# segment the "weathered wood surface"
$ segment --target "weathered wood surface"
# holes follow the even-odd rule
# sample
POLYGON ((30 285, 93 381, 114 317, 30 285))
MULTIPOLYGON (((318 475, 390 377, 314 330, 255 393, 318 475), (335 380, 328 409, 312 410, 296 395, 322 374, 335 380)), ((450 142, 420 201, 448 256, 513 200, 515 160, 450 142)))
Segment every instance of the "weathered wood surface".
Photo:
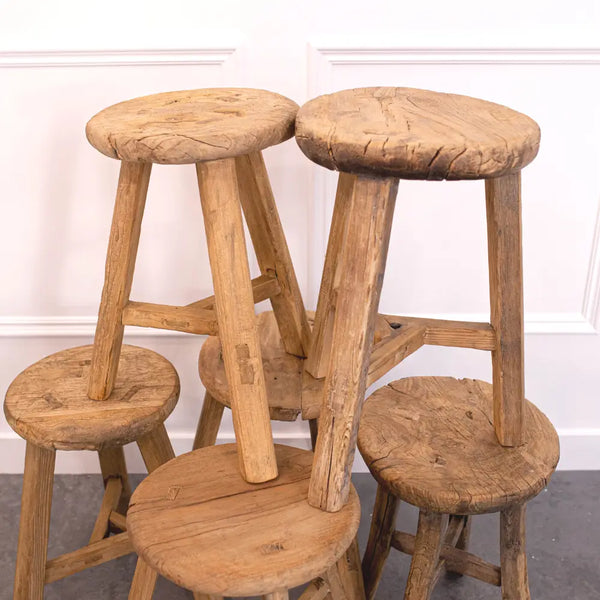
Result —
POLYGON ((338 513, 330 514, 311 507, 306 500, 313 456, 312 452, 285 446, 276 446, 279 476, 276 480, 258 484, 248 484, 237 471, 236 445, 229 444, 209 447, 180 456, 157 470, 135 490, 127 517, 127 527, 137 552, 148 564, 182 587, 207 594, 229 596, 263 595, 272 590, 293 587, 307 582, 323 573, 342 556, 353 540, 358 527, 360 512, 358 497, 352 487, 348 503, 338 513))
POLYGON ((203 335, 218 335, 217 317, 214 311, 195 307, 166 305, 143 302, 128 302, 123 310, 122 323, 126 325, 163 329, 203 335))
POLYGON ((465 96, 408 88, 379 87, 346 90, 318 97, 305 104, 298 113, 296 123, 296 139, 303 152, 313 161, 327 168, 346 172, 383 175, 411 179, 439 180, 444 179, 476 179, 496 177, 521 169, 534 159, 538 151, 540 136, 539 127, 531 118, 501 105, 465 96))
POLYGON ((215 294, 215 306, 217 315, 225 369, 230 387, 233 422, 240 455, 240 468, 243 475, 248 481, 257 483, 275 478, 277 473, 261 354, 260 349, 239 196, 235 159, 224 160, 196 164, 210 262, 215 294))
POLYGON ((502 596, 508 600, 530 600, 527 567, 525 519, 525 504, 517 504, 505 508, 500 515, 500 547, 502 596))
POLYGON ((227 88, 216 88, 168 92, 141 97, 113 105, 99 112, 87 123, 86 132, 89 143, 106 156, 125 161, 170 164, 187 164, 236 156, 258 151, 286 140, 293 135, 297 104, 281 95, 263 90, 227 88))
POLYGON ((113 477, 108 480, 102 502, 88 543, 93 543, 104 538, 108 531, 110 523, 110 515, 117 509, 123 488, 122 480, 118 477, 113 477))
POLYGON ((179 394, 179 378, 171 363, 155 352, 135 346, 123 345, 118 374, 111 395, 102 402, 93 402, 86 396, 92 356, 92 346, 75 347, 50 355, 24 370, 13 382, 8 390, 4 407, 6 418, 13 429, 25 439, 43 447, 67 450, 97 450, 106 447, 127 444, 148 433, 165 420, 175 407, 179 394))
POLYGON ((475 380, 458 380, 447 377, 415 377, 396 381, 375 392, 365 403, 358 439, 359 450, 375 478, 390 491, 409 503, 431 511, 452 514, 472 514, 497 511, 513 503, 523 502, 539 493, 547 483, 558 462, 559 450, 557 434, 547 417, 532 404, 526 401, 524 444, 514 448, 504 448, 497 441, 492 423, 493 405, 491 384, 475 380))
POLYGON ((200 417, 197 426, 195 437, 193 444, 193 450, 204 447, 213 445, 216 443, 218 432, 222 418, 225 405, 214 398, 209 391, 206 391, 204 398, 200 417))

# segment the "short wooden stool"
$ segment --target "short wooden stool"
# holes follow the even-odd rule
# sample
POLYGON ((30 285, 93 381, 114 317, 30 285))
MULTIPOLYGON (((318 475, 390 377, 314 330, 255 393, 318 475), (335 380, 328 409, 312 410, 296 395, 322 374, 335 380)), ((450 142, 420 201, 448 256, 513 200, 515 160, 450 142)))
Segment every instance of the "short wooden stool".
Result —
MULTIPOLYGON (((558 462, 558 436, 546 418, 524 399, 520 171, 538 154, 539 128, 530 118, 502 106, 467 97, 405 88, 364 88, 319 97, 301 108, 297 118, 296 138, 304 152, 318 164, 344 172, 360 173, 353 186, 390 187, 402 179, 442 180, 486 179, 486 190, 490 276, 491 324, 388 317, 397 330, 394 362, 398 362, 425 344, 473 348, 492 351, 493 385, 442 378, 419 378, 403 380, 375 393, 366 404, 361 423, 358 446, 379 485, 368 547, 362 564, 368 598, 373 598, 390 545, 414 554, 405 599, 426 600, 443 567, 480 578, 503 586, 503 599, 529 599, 524 544, 524 502, 542 489, 558 462), (501 511, 501 570, 466 552, 468 530, 466 514, 501 511), (398 497, 421 508, 417 537, 394 531, 395 509, 398 497), (451 514, 447 528, 444 514, 451 514)), ((334 214, 343 215, 344 203, 336 203, 334 214)))

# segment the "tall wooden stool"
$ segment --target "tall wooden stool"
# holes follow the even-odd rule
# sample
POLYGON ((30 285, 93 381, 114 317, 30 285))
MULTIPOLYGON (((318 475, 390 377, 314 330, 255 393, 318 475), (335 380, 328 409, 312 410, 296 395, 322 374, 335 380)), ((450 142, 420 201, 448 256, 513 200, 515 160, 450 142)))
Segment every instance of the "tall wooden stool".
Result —
POLYGON ((471 575, 503 586, 503 599, 529 599, 524 546, 524 502, 543 489, 559 458, 556 432, 543 414, 524 399, 520 171, 537 155, 540 128, 526 116, 499 105, 467 97, 405 88, 368 88, 341 92, 316 99, 301 108, 297 120, 296 138, 307 155, 323 166, 360 174, 353 186, 393 184, 400 178, 430 180, 486 179, 490 278, 491 324, 386 317, 396 327, 397 361, 426 344, 473 348, 492 351, 493 385, 447 378, 413 378, 397 382, 375 393, 364 407, 358 445, 379 486, 368 547, 362 564, 368 598, 373 598, 390 545, 414 555, 405 597, 410 600, 426 599, 443 568, 471 575), (501 569, 493 566, 466 552, 468 533, 467 514, 501 511, 501 569), (421 508, 417 537, 394 531, 394 518, 398 497, 421 508))
MULTIPOLYGON (((314 362, 327 365, 325 378, 320 384, 319 425, 315 453, 283 446, 275 447, 280 477, 275 481, 253 485, 245 482, 235 470, 236 445, 203 447, 169 462, 148 477, 134 492, 126 524, 140 558, 129 598, 142 600, 151 598, 157 572, 195 593, 195 598, 261 595, 270 600, 286 599, 290 588, 312 580, 302 596, 303 600, 319 600, 330 594, 336 600, 365 598, 355 538, 359 517, 359 502, 350 480, 358 423, 358 413, 372 368, 371 348, 376 335, 377 308, 383 278, 396 186, 395 181, 357 180, 352 192, 344 197, 346 218, 342 226, 343 234, 334 240, 338 276, 332 279, 327 271, 322 280, 321 296, 331 301, 319 303, 314 323, 325 322, 328 336, 319 347, 312 343, 310 352, 318 352, 314 362)), ((232 403, 234 418, 239 405, 232 403)))
POLYGON ((17 600, 42 600, 44 585, 132 552, 132 547, 125 529, 125 515, 130 493, 122 446, 136 441, 149 471, 172 458, 173 454, 163 423, 175 406, 179 395, 179 379, 173 366, 163 357, 146 349, 125 345, 121 353, 118 372, 111 394, 102 402, 93 402, 86 396, 92 358, 92 345, 69 349, 44 358, 21 373, 9 387, 4 406, 7 421, 16 432, 27 441, 15 579, 13 598, 17 600), (105 487, 105 493, 88 544, 81 549, 47 560, 47 552, 56 450, 94 450, 99 453, 105 487), (111 529, 123 532, 108 538, 111 529))

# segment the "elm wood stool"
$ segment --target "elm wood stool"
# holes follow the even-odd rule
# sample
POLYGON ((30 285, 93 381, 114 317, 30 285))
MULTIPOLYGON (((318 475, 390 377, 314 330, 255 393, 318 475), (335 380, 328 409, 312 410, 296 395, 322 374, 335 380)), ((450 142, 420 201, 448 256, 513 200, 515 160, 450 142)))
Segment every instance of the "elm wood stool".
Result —
MULTIPOLYGON (((380 483, 368 547, 362 563, 367 597, 372 599, 391 543, 414 554, 405 599, 427 599, 443 566, 498 583, 501 579, 504 599, 528 598, 524 541, 524 502, 542 488, 558 461, 558 443, 554 430, 545 417, 524 399, 520 171, 538 154, 539 128, 531 119, 506 107, 468 97, 406 88, 365 88, 319 97, 301 108, 297 118, 296 137, 305 154, 321 165, 349 173, 360 173, 354 183, 354 196, 361 186, 393 186, 400 178, 430 180, 485 179, 490 276, 491 324, 396 317, 387 317, 397 330, 398 362, 425 344, 473 348, 492 351, 493 389, 484 384, 459 384, 445 378, 412 379, 394 384, 402 392, 380 391, 365 405, 358 445, 376 479, 380 483), (501 578, 497 569, 466 553, 468 530, 466 515, 493 510, 501 511, 502 535, 501 578), (392 531, 397 496, 421 507, 419 530, 415 539, 392 531), (440 408, 445 403, 456 410, 452 417, 440 408), (444 534, 444 512, 453 514, 444 534), (473 464, 475 456, 484 463, 478 470, 473 464), (486 476, 486 486, 478 486, 481 473, 486 476), (416 488, 421 492, 411 496, 406 490, 416 488), (510 466, 500 469, 503 460, 510 466), (388 398, 394 397, 394 410, 388 398)), ((335 202, 334 219, 343 219, 343 204, 335 202)), ((313 344, 318 341, 318 307, 313 344)))
POLYGON ((179 395, 179 378, 173 366, 163 357, 149 350, 125 344, 121 353, 118 374, 111 393, 104 402, 95 402, 86 397, 91 365, 92 345, 62 351, 45 358, 24 370, 9 387, 4 406, 7 421, 16 432, 27 441, 14 589, 13 598, 20 600, 42 600, 44 585, 134 551, 126 531, 107 538, 112 525, 117 531, 125 531, 125 513, 130 493, 128 479, 120 477, 125 470, 122 445, 137 442, 149 471, 173 456, 163 423, 175 406, 179 395), (105 493, 88 544, 81 549, 47 560, 47 551, 56 450, 95 450, 100 454, 105 493))
POLYGON ((232 405, 241 404, 234 414, 234 427, 239 446, 240 468, 246 481, 261 482, 275 478, 277 474, 253 303, 270 298, 287 351, 302 355, 308 342, 310 331, 261 153, 264 148, 281 143, 292 136, 297 104, 283 96, 262 90, 226 88, 217 88, 157 94, 120 103, 103 110, 89 121, 86 131, 90 143, 102 153, 121 160, 121 170, 108 252, 105 284, 99 318, 89 391, 90 398, 102 399, 109 393, 119 355, 124 325, 135 325, 222 336, 225 367, 232 391, 232 405), (143 212, 152 163, 196 165, 215 295, 183 307, 130 301, 130 293, 143 212), (251 282, 242 221, 243 208, 262 274, 251 282))

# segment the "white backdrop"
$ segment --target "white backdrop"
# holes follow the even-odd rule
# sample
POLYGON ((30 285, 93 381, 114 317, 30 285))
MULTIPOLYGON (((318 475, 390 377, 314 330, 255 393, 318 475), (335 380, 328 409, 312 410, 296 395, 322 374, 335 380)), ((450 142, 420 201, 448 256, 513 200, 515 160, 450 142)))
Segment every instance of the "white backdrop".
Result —
MULTIPOLYGON (((527 395, 548 414, 561 433, 562 468, 600 468, 600 189, 600 5, 593 0, 579 2, 506 0, 501 5, 468 1, 415 3, 265 0, 210 3, 190 0, 77 2, 73 0, 0 2, 0 187, 2 198, 0 284, 0 392, 20 370, 50 352, 92 341, 119 163, 97 153, 85 140, 84 123, 101 108, 124 99, 153 92, 211 86, 241 85, 275 90, 301 103, 318 93, 367 85, 402 85, 471 94, 506 104, 533 116, 542 127, 540 156, 523 174, 527 395)), ((446 316, 461 319, 488 319, 487 278, 483 184, 401 182, 381 309, 386 312, 446 316)), ((209 294, 212 289, 193 167, 156 167, 153 172, 132 298, 182 305, 209 294)), ((296 269, 309 309, 315 306, 336 178, 309 163, 291 140, 265 154, 296 269)), ((203 395, 195 367, 202 338, 152 330, 130 329, 127 340, 159 350, 175 364, 182 378, 182 398, 167 425, 177 452, 189 450, 203 395)), ((386 378, 430 373, 490 378, 490 355, 476 351, 429 347, 412 356, 386 378)), ((0 424, 0 472, 21 472, 25 445, 2 420, 0 424)), ((96 471, 96 459, 88 453, 60 453, 57 469, 64 472, 96 471)), ((278 439, 308 445, 307 426, 300 423, 274 425, 278 439)), ((221 429, 221 439, 233 438, 228 415, 221 429)), ((132 471, 143 469, 134 448, 130 451, 132 471)))

